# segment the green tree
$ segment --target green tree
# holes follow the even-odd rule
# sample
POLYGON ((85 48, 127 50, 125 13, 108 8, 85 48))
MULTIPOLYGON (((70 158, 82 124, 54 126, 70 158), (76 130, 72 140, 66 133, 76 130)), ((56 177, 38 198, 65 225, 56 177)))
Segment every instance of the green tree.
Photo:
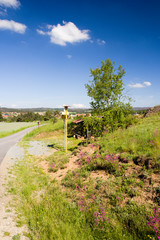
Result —
POLYGON ((57 110, 56 109, 53 113, 54 115, 54 117, 58 117, 61 116, 61 111, 57 110))
POLYGON ((52 110, 47 110, 45 113, 44 117, 44 121, 47 121, 53 118, 54 116, 54 114, 52 110))
POLYGON ((0 122, 4 120, 1 112, 0 113, 0 122))
POLYGON ((93 112, 100 113, 104 112, 105 111, 114 107, 114 105, 119 105, 120 101, 123 96, 124 85, 122 79, 125 74, 125 70, 120 65, 117 70, 116 68, 115 70, 115 62, 113 62, 109 59, 105 60, 107 61, 102 61, 102 64, 100 68, 93 69, 89 70, 91 71, 91 75, 93 78, 93 80, 88 82, 91 84, 86 84, 85 86, 87 90, 89 98, 90 96, 91 98, 91 105, 93 112))

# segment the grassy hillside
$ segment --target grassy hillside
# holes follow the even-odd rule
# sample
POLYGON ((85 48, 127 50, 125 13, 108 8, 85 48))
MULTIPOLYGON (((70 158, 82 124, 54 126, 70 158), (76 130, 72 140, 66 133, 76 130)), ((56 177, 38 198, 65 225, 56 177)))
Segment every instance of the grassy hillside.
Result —
POLYGON ((146 118, 141 119, 137 125, 129 128, 125 130, 120 130, 120 129, 112 134, 106 134, 100 141, 100 142, 103 147, 104 151, 106 150, 109 152, 114 153, 118 153, 126 156, 127 159, 133 159, 137 157, 146 157, 159 160, 160 154, 160 115, 153 115, 153 116, 146 118))
POLYGON ((54 126, 50 124, 35 130, 24 139, 23 146, 25 146, 26 153, 25 160, 17 165, 15 169, 16 178, 10 184, 10 190, 17 198, 20 213, 19 224, 26 222, 30 230, 29 235, 30 239, 64 239, 68 240, 73 239, 87 239, 134 240, 159 239, 160 233, 160 176, 159 172, 160 168, 160 115, 156 115, 140 120, 136 125, 124 130, 119 130, 112 133, 107 133, 101 138, 91 140, 90 144, 85 145, 83 140, 79 140, 72 138, 68 138, 68 146, 69 150, 67 154, 63 152, 63 122, 58 122, 54 126), (30 155, 27 149, 30 141, 41 141, 57 149, 54 153, 40 157, 30 155), (21 217, 25 215, 25 219, 21 217))

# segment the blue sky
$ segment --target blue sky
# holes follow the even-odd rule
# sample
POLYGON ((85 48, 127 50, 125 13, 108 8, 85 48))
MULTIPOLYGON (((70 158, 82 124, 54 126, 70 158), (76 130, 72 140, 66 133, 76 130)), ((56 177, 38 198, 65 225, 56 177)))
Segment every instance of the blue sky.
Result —
POLYGON ((90 74, 90 68, 94 69, 101 66, 101 61, 109 58, 116 63, 117 68, 120 64, 125 70, 127 75, 123 78, 125 85, 125 90, 129 96, 134 99, 133 106, 146 107, 160 104, 160 1, 158 0, 93 0, 83 0, 79 1, 71 0, 0 0, 0 106, 11 107, 59 107, 67 104, 73 107, 90 107, 89 103, 91 99, 87 96, 87 92, 84 85, 91 79, 90 74))

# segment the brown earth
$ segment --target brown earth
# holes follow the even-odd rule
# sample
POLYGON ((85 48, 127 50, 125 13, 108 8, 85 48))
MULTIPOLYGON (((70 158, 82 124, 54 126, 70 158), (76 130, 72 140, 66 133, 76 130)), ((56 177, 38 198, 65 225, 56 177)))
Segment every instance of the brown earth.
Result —
MULTIPOLYGON (((132 160, 132 162, 127 163, 127 169, 125 170, 124 177, 127 178, 132 177, 133 174, 136 174, 137 176, 135 180, 135 187, 131 186, 129 186, 133 191, 133 193, 137 191, 139 192, 138 196, 133 194, 133 196, 128 197, 127 194, 125 198, 122 203, 122 205, 131 199, 135 201, 139 204, 141 205, 146 203, 147 202, 148 204, 153 206, 155 203, 156 194, 154 189, 159 187, 160 185, 160 179, 159 174, 153 173, 152 172, 151 176, 146 175, 142 164, 135 164, 132 160), (139 184, 141 182, 143 183, 143 187, 140 187, 139 184)), ((51 179, 57 179, 61 185, 61 181, 66 175, 69 170, 73 171, 73 170, 81 167, 79 164, 79 154, 80 152, 84 154, 85 156, 92 155, 96 149, 97 148, 93 147, 87 146, 89 147, 80 147, 77 151, 77 152, 76 156, 72 155, 71 156, 68 163, 66 164, 64 169, 60 169, 59 168, 57 172, 49 172, 49 165, 47 161, 43 160, 40 162, 41 166, 46 173, 50 175, 51 179)), ((105 170, 101 169, 99 170, 91 171, 90 176, 94 181, 96 183, 97 179, 101 179, 104 185, 108 184, 107 181, 111 174, 108 174, 105 170)), ((112 179, 114 181, 116 177, 114 175, 112 179)), ((120 163, 121 165, 124 163, 120 163)))

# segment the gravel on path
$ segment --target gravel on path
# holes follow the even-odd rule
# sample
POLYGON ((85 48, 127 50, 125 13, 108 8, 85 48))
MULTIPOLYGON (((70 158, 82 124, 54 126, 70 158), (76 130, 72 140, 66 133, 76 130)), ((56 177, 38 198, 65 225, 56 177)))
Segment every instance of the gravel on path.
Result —
POLYGON ((32 155, 41 156, 51 154, 51 150, 52 152, 53 148, 46 147, 48 146, 43 142, 41 141, 31 141, 29 142, 30 146, 28 149, 27 148, 29 154, 32 155))
POLYGON ((24 156, 24 152, 23 148, 22 148, 17 145, 14 145, 8 152, 0 166, 0 239, 9 240, 13 239, 13 235, 18 237, 18 233, 20 236, 20 240, 28 240, 28 238, 24 236, 23 237, 23 232, 27 232, 27 227, 25 226, 21 227, 17 227, 16 224, 16 214, 13 208, 10 207, 10 203, 12 202, 12 197, 7 191, 7 186, 9 179, 10 175, 9 170, 14 164, 24 156))
MULTIPOLYGON (((28 238, 23 235, 23 232, 27 232, 27 226, 19 227, 16 226, 16 214, 14 208, 10 208, 10 204, 12 201, 13 196, 8 193, 7 190, 8 181, 9 181, 11 176, 9 172, 10 172, 11 167, 20 160, 22 160, 24 156, 24 149, 18 145, 14 145, 8 152, 7 154, 0 165, 0 240, 12 240, 14 236, 18 236, 19 233, 20 237, 20 240, 28 240, 28 238)), ((40 141, 30 141, 29 143, 28 152, 30 155, 37 156, 49 155, 55 151, 55 150, 48 147, 47 146, 47 145, 40 141)))

